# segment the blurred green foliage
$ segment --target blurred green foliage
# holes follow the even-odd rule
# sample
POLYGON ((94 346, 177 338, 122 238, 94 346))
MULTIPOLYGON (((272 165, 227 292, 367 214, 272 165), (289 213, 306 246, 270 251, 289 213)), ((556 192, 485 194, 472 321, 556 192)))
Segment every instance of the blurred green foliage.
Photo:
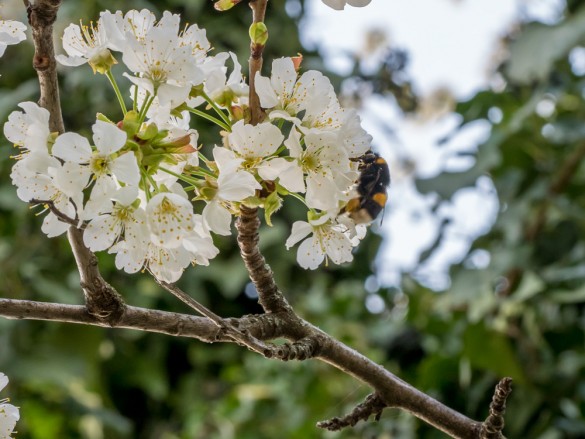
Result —
MULTIPOLYGON (((553 26, 526 23, 508 43, 511 57, 497 73, 499 87, 481 92, 455 109, 462 117, 462 126, 477 120, 491 121, 491 135, 477 151, 475 164, 466 171, 418 182, 419 190, 450 199, 457 190, 489 175, 497 190, 501 209, 493 229, 474 243, 469 253, 481 250, 490 254, 490 266, 477 270, 468 258, 451 269, 451 289, 442 293, 428 290, 406 274, 401 288, 377 288, 371 266, 381 239, 372 233, 360 247, 352 265, 309 272, 297 268, 294 253, 283 250, 291 222, 300 217, 293 203, 285 206, 272 227, 261 230, 262 249, 283 289, 300 315, 448 405, 475 419, 484 419, 494 384, 504 375, 515 379, 506 422, 507 437, 550 439, 585 437, 585 227, 585 185, 584 74, 572 68, 568 52, 584 41, 582 22, 585 12, 581 1, 569 1, 563 21, 553 26), (374 295, 386 304, 383 313, 371 314, 364 304, 374 295)), ((22 411, 18 437, 35 439, 230 438, 442 438, 442 434, 406 414, 387 409, 379 422, 365 423, 336 434, 316 430, 315 422, 350 411, 370 390, 336 370, 318 362, 284 363, 266 360, 233 345, 213 345, 161 335, 42 322, 0 320, 0 369, 12 379, 7 392, 22 411)), ((9 180, 13 149, 3 138, 0 142, 0 265, 3 295, 12 298, 82 304, 74 261, 65 238, 49 240, 40 233, 40 219, 18 200, 9 180)), ((181 280, 182 287, 223 317, 258 312, 259 306, 244 293, 248 280, 233 239, 223 237, 216 242, 223 252, 210 266, 191 269, 181 280)), ((208 0, 168 0, 163 2, 125 1, 124 8, 148 8, 159 13, 166 8, 183 14, 183 20, 203 27, 217 50, 230 50, 247 60, 250 13, 244 3, 228 13, 217 13, 208 0)), ((97 109, 115 118, 118 109, 104 78, 93 76, 87 67, 60 70, 65 121, 69 130, 89 130, 97 109)), ((38 99, 36 77, 31 67, 32 47, 26 43, 9 49, 0 62, 0 118, 3 122, 19 101, 38 99)), ((289 17, 281 2, 269 2, 267 25, 271 32, 265 60, 304 51, 306 67, 324 69, 319 55, 301 49, 298 27, 303 14, 303 2, 294 1, 298 14, 289 17)), ((103 274, 122 293, 129 304, 189 313, 183 305, 165 294, 145 275, 126 276, 117 272, 109 255, 99 255, 103 274)), ((55 34, 71 22, 98 16, 99 10, 121 6, 105 0, 63 3, 55 34)), ((373 81, 377 94, 398 90, 385 64, 376 77, 361 75, 356 62, 355 80, 373 81)), ((200 142, 212 142, 214 132, 200 125, 200 142)), ((412 99, 408 99, 407 112, 413 109, 412 99)))

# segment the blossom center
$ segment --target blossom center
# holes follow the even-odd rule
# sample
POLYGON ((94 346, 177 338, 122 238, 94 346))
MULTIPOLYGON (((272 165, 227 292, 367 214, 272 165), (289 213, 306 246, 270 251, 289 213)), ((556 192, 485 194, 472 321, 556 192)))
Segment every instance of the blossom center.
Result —
POLYGON ((109 164, 110 162, 108 157, 104 156, 94 156, 91 161, 91 168, 92 172, 96 175, 104 175, 109 173, 109 164))

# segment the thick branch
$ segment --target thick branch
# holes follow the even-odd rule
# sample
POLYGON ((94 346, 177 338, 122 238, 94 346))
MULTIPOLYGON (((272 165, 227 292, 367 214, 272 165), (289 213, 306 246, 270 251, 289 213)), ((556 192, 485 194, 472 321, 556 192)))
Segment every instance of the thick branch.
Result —
MULTIPOLYGON (((250 124, 255 125, 262 121, 264 117, 264 113, 260 105, 259 97, 256 92, 255 83, 255 76, 257 72, 261 72, 263 61, 263 55, 264 45, 256 44, 252 42, 250 47, 249 70, 249 97, 250 119, 250 124)), ((268 0, 252 0, 249 4, 253 12, 253 23, 263 22, 264 20, 268 0)))
POLYGON ((257 290, 259 298, 259 302, 266 312, 273 312, 292 311, 282 292, 278 288, 274 279, 273 273, 260 252, 258 245, 259 239, 258 230, 260 221, 257 215, 258 208, 249 208, 242 205, 240 208, 240 216, 235 224, 238 231, 238 243, 240 247, 241 254, 251 279, 257 290))
MULTIPOLYGON (((7 299, 0 299, 0 316, 10 319, 28 319, 83 324, 95 326, 130 329, 198 339, 205 342, 234 342, 218 326, 207 318, 177 313, 127 306, 124 314, 113 326, 88 313, 85 306, 7 299)), ((271 333, 269 329, 281 327, 283 323, 275 322, 281 317, 272 313, 271 315, 247 316, 237 319, 226 319, 229 323, 259 339, 270 339, 282 336, 277 332, 271 333)))
POLYGON ((99 270, 97 257, 85 245, 83 241, 83 232, 75 227, 70 227, 68 231, 68 236, 80 275, 81 280, 80 284, 84 292, 85 301, 88 313, 113 327, 117 326, 117 322, 121 319, 126 309, 125 303, 122 298, 113 287, 104 280, 99 270))
POLYGON ((33 2, 26 2, 29 23, 32 29, 32 33, 35 50, 33 61, 33 66, 37 72, 39 78, 40 92, 40 96, 39 105, 49 111, 50 115, 50 129, 60 133, 64 132, 64 126, 60 103, 58 82, 56 68, 56 63, 53 42, 53 25, 57 17, 57 13, 61 4, 61 0, 37 0, 33 2))
POLYGON ((316 357, 320 353, 320 348, 323 343, 323 338, 318 334, 312 334, 312 335, 302 338, 292 343, 287 343, 278 347, 275 353, 276 357, 284 361, 297 360, 301 361, 316 357))
POLYGON ((327 344, 321 347, 321 352, 318 358, 351 375, 370 385, 383 400, 387 407, 391 407, 404 409, 431 425, 455 438, 464 439, 478 439, 481 424, 455 411, 413 387, 361 354, 327 335, 327 344))

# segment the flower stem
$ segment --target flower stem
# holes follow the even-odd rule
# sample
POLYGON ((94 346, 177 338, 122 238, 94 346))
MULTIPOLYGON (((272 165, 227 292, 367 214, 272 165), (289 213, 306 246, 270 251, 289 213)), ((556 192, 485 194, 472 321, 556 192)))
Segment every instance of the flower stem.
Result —
POLYGON ((219 126, 225 130, 229 132, 231 132, 231 127, 227 124, 221 120, 218 119, 202 111, 195 108, 189 108, 188 111, 214 123, 219 126))
POLYGON ((140 111, 139 116, 139 121, 142 122, 145 118, 148 110, 152 104, 154 100, 155 96, 147 96, 147 97, 140 111))
POLYGON ((169 174, 177 178, 182 181, 195 185, 199 183, 199 179, 190 177, 182 174, 179 174, 166 168, 159 166, 160 170, 169 174))
POLYGON ((226 124, 230 125, 231 123, 229 118, 217 105, 205 92, 202 92, 202 95, 207 102, 216 112, 222 119, 226 124))
POLYGON ((127 109, 122 95, 115 79, 110 69, 106 72, 106 75, 110 82, 113 88, 118 100, 122 110, 123 114, 126 115, 127 111, 127 109))

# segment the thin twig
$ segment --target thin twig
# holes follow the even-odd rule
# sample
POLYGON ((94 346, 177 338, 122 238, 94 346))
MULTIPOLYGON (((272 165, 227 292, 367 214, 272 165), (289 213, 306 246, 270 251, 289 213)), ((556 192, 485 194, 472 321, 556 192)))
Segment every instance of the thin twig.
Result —
POLYGON ((41 204, 47 206, 52 213, 63 222, 70 225, 75 226, 79 223, 79 221, 70 217, 57 209, 52 200, 45 200, 31 199, 29 202, 30 204, 35 205, 41 204))
POLYGON ((220 329, 224 323, 222 318, 214 313, 206 307, 201 304, 179 288, 175 285, 157 279, 157 283, 176 297, 184 303, 202 315, 202 316, 206 317, 216 324, 220 329))
POLYGON ((492 401, 489 408, 489 415, 482 425, 480 435, 480 439, 505 439, 502 433, 505 424, 504 419, 507 399, 511 393, 512 389, 512 378, 506 377, 499 381, 496 386, 492 401))
POLYGON ((269 358, 279 358, 280 347, 264 343, 249 333, 249 331, 241 329, 231 321, 222 318, 194 299, 175 285, 161 281, 157 281, 160 285, 180 300, 199 313, 213 322, 220 330, 223 334, 237 343, 247 347, 251 350, 269 358))
POLYGON ((367 420, 371 415, 375 415, 375 419, 378 420, 383 410, 387 405, 377 393, 372 393, 366 397, 365 401, 359 404, 349 413, 341 417, 335 417, 330 420, 318 422, 316 427, 333 431, 339 431, 347 427, 353 427, 361 420, 367 420))

